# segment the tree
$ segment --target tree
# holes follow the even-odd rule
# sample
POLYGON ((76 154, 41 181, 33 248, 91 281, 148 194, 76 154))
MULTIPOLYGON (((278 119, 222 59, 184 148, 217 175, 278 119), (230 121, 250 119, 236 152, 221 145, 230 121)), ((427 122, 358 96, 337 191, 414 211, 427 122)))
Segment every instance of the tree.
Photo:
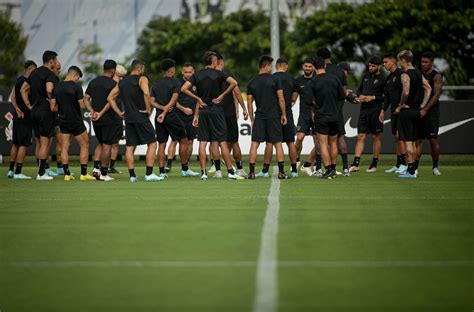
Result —
POLYGON ((25 49, 28 40, 27 36, 22 36, 22 31, 20 25, 11 20, 10 14, 6 12, 0 12, 0 86, 9 87, 13 85, 17 76, 22 70, 23 53, 25 49))
POLYGON ((102 64, 98 61, 102 58, 103 50, 99 45, 95 44, 88 44, 81 48, 79 55, 79 59, 81 63, 84 67, 83 66, 85 76, 83 81, 86 83, 98 76, 102 74, 102 64))

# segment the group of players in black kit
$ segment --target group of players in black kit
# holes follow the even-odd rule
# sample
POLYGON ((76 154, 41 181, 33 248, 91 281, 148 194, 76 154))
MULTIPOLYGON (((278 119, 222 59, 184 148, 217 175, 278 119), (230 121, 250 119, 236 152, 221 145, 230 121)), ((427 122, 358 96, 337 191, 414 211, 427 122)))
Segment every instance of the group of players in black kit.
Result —
POLYGON ((366 172, 376 172, 381 145, 380 141, 386 110, 391 109, 392 132, 397 145, 397 163, 385 172, 397 172, 401 178, 416 178, 423 139, 429 139, 432 148, 433 174, 438 175, 439 146, 437 140, 439 120, 439 100, 442 84, 442 76, 433 69, 434 54, 424 53, 421 58, 422 72, 412 66, 413 54, 408 49, 397 54, 371 57, 368 62, 369 73, 365 76, 356 92, 347 88, 347 76, 351 73, 350 64, 343 62, 336 65, 331 62, 331 53, 326 47, 316 51, 316 57, 304 59, 303 74, 296 79, 287 73, 288 61, 284 58, 276 59, 276 71, 272 74, 274 58, 264 55, 258 59, 259 72, 247 85, 247 107, 235 77, 224 70, 224 58, 219 53, 208 51, 203 55, 203 69, 195 72, 192 63, 183 64, 183 77, 179 80, 175 78, 176 64, 171 58, 161 61, 163 76, 150 87, 145 72, 145 63, 137 59, 132 61, 130 74, 113 60, 105 60, 103 75, 91 80, 84 94, 79 82, 83 72, 76 66, 70 66, 62 83, 54 72, 59 63, 55 51, 44 51, 43 66, 37 67, 33 61, 26 61, 24 74, 19 77, 12 93, 12 101, 16 114, 13 125, 13 143, 8 177, 15 179, 31 179, 21 173, 23 161, 34 132, 38 165, 37 180, 53 180, 52 174, 47 161, 52 137, 58 125, 62 173, 66 181, 75 179, 69 168, 69 147, 73 135, 80 146, 81 180, 112 181, 109 172, 112 151, 122 137, 125 120, 126 158, 131 183, 137 181, 134 163, 134 153, 137 145, 147 145, 145 182, 161 181, 167 178, 166 145, 171 137, 171 151, 178 143, 181 163, 181 177, 195 177, 199 174, 190 169, 188 163, 192 153, 193 139, 198 138, 201 180, 208 180, 206 147, 209 147, 216 178, 222 178, 221 156, 226 166, 228 179, 237 180, 267 177, 274 147, 276 151, 279 179, 297 178, 303 139, 308 135, 313 135, 315 146, 300 169, 309 175, 328 179, 358 171, 366 135, 373 136, 373 160, 366 172), (360 104, 357 143, 353 162, 349 167, 343 115, 344 101, 360 104), (250 117, 252 128, 248 175, 243 169, 242 155, 238 141, 239 133, 237 121, 240 106, 246 121, 250 117), (88 174, 89 138, 81 112, 82 108, 88 109, 99 144, 94 152, 94 167, 92 174, 88 174), (258 146, 266 142, 262 172, 255 171, 258 146), (291 175, 285 174, 283 144, 287 143, 291 167, 291 175), (300 113, 296 127, 291 109, 300 96, 300 113), (344 167, 341 173, 336 171, 336 160, 339 153, 344 167), (159 175, 152 173, 156 155, 158 159, 159 175), (154 126, 149 117, 154 107, 155 113, 154 126), (381 71, 382 64, 389 73, 386 78, 381 71), (232 167, 231 151, 237 168, 232 167))

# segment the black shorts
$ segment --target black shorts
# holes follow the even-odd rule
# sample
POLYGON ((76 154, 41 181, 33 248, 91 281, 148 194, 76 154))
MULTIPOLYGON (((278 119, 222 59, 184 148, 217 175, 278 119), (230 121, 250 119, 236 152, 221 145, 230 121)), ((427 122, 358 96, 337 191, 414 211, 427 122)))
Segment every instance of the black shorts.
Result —
POLYGON ((223 112, 210 109, 206 109, 199 112, 198 137, 198 141, 209 142, 227 142, 227 129, 226 125, 225 116, 223 112))
POLYGON ((296 128, 294 122, 293 115, 289 115, 288 117, 287 115, 287 124, 283 126, 282 127, 283 142, 288 143, 290 143, 295 142, 296 128))
POLYGON ((345 127, 343 111, 340 111, 338 115, 338 135, 344 135, 346 134, 345 127))
POLYGON ((300 113, 296 129, 296 132, 301 132, 306 134, 304 135, 309 135, 311 134, 314 127, 314 122, 313 122, 311 113, 300 113))
POLYGON ((123 125, 121 124, 107 124, 103 125, 99 124, 99 125, 94 123, 93 126, 95 134, 96 137, 100 145, 101 144, 112 145, 117 144, 122 137, 123 135, 123 125))
POLYGON ((185 125, 183 122, 175 112, 172 112, 167 114, 165 119, 164 119, 163 123, 159 123, 155 121, 155 126, 157 141, 160 143, 164 143, 168 142, 168 138, 171 137, 172 141, 179 141, 184 138, 187 138, 186 130, 185 125))
POLYGON ((237 121, 237 117, 235 115, 233 116, 225 116, 227 131, 227 142, 232 143, 238 142, 239 136, 239 130, 237 121))
POLYGON ((317 118, 316 116, 315 125, 315 130, 316 134, 335 136, 339 134, 339 119, 335 120, 337 119, 332 120, 323 118, 317 118))
POLYGON ((383 123, 379 121, 379 116, 382 109, 380 105, 375 105, 367 106, 363 105, 365 106, 361 106, 359 118, 358 123, 358 133, 372 134, 383 133, 383 123))
POLYGON ((270 119, 255 119, 252 130, 252 142, 269 142, 271 143, 282 142, 283 138, 283 130, 281 122, 281 118, 274 118, 270 119))
POLYGON ((12 143, 17 146, 30 146, 32 142, 32 135, 33 127, 32 123, 28 122, 20 122, 14 121, 13 124, 13 134, 12 143))
POLYGON ((398 130, 399 119, 399 115, 397 114, 392 113, 391 116, 391 130, 393 135, 396 135, 398 130))
POLYGON ((40 136, 47 137, 51 137, 54 135, 54 131, 56 118, 56 113, 49 111, 32 111, 31 116, 33 123, 33 128, 35 137, 39 138, 40 136))
POLYGON ((70 134, 74 136, 77 136, 87 131, 85 126, 83 122, 73 122, 75 123, 69 122, 61 122, 60 121, 59 126, 61 133, 66 134, 70 134))
POLYGON ((418 132, 420 121, 420 114, 418 109, 411 108, 407 108, 401 110, 399 117, 398 131, 399 133, 399 140, 404 141, 410 141, 412 142, 417 140, 418 136, 418 132))
POLYGON ((140 123, 125 123, 126 142, 126 146, 134 146, 153 143, 156 142, 155 130, 151 122, 147 118, 146 122, 140 123))
POLYGON ((419 125, 420 125, 419 129, 418 138, 421 139, 426 139, 437 138, 439 129, 440 112, 439 108, 431 108, 423 118, 421 118, 419 125))

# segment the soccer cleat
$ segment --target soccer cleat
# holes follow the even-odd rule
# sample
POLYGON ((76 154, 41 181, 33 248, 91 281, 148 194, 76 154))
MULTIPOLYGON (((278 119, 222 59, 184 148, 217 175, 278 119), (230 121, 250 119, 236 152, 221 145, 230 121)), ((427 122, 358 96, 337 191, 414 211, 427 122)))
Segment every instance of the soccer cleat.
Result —
POLYGON ((219 179, 223 177, 222 175, 222 171, 221 170, 217 170, 214 175, 213 178, 215 178, 219 179))
POLYGON ((249 173, 247 179, 249 179, 254 180, 256 177, 255 173, 249 173))
POLYGON ((50 168, 49 168, 45 170, 46 174, 47 174, 52 177, 55 177, 59 175, 59 174, 55 172, 50 168))
POLYGON ((358 167, 360 166, 351 165, 351 167, 349 169, 350 172, 358 172, 360 168, 358 167))
POLYGON ((246 173, 243 169, 238 169, 236 173, 237 175, 241 177, 246 179, 248 175, 246 173))
POLYGON ((343 173, 336 170, 336 176, 342 176, 343 173))
POLYGON ((64 181, 70 181, 75 180, 75 177, 71 175, 64 175, 64 181))
POLYGON ((40 180, 47 181, 53 180, 53 177, 50 176, 46 173, 41 176, 38 174, 36 178, 36 180, 40 180))
POLYGON ((232 174, 228 173, 228 180, 244 180, 245 178, 238 175, 236 173, 232 174))
POLYGON ((370 166, 367 170, 366 168, 366 172, 369 173, 376 173, 377 171, 377 167, 374 167, 370 166))
MULTIPOLYGON (((149 175, 145 175, 144 180, 147 182, 155 182, 162 181, 166 178, 162 176, 164 174, 160 174, 160 176, 157 176, 157 175, 153 173, 149 175)), ((165 173, 164 175, 166 175, 165 173)))
POLYGON ((343 171, 343 174, 341 174, 345 177, 349 177, 351 175, 349 169, 345 168, 343 171))
POLYGON ((268 172, 264 172, 263 171, 259 172, 259 173, 255 175, 255 177, 264 178, 269 178, 270 176, 268 172))
POLYGON ((298 172, 291 172, 291 176, 292 178, 296 178, 300 176, 299 175, 298 172))
POLYGON ((408 168, 406 165, 400 165, 400 166, 395 172, 395 173, 400 174, 402 174, 406 172, 408 168))
POLYGON ((200 180, 207 181, 208 180, 208 176, 206 174, 202 174, 200 178, 200 180))
POLYGON ((108 173, 115 174, 121 174, 122 172, 118 170, 114 167, 112 167, 108 169, 108 173))
POLYGON ((336 171, 334 170, 326 170, 326 171, 321 177, 321 179, 335 179, 336 177, 336 171))
POLYGON ((393 167, 386 170, 385 169, 385 173, 393 173, 398 172, 396 171, 400 168, 399 167, 393 166, 393 167))
POLYGON ((101 175, 100 177, 100 181, 108 182, 111 181, 116 180, 108 175, 101 175))
POLYGON ((310 176, 311 176, 313 172, 311 167, 307 167, 303 166, 299 169, 303 172, 310 176))
POLYGON ((97 180, 97 178, 89 174, 82 175, 81 173, 80 177, 80 181, 88 181, 97 180))
POLYGON ((23 180, 28 180, 33 178, 29 176, 26 176, 26 175, 19 173, 21 174, 14 174, 13 179, 16 180, 16 179, 23 180))
POLYGON ((322 177, 323 173, 322 175, 322 169, 319 169, 315 171, 309 176, 316 177, 322 177))
POLYGON ((99 169, 95 168, 94 168, 92 172, 92 176, 97 180, 100 180, 100 177, 101 173, 99 169))
POLYGON ((9 178, 13 178, 14 176, 14 171, 10 170, 9 170, 7 174, 8 179, 9 178))
POLYGON ((300 167, 301 163, 301 161, 297 161, 296 166, 297 164, 297 168, 300 167))
POLYGON ((278 172, 278 179, 290 179, 290 178, 286 173, 282 172, 278 172))
POLYGON ((158 176, 163 178, 164 179, 168 178, 168 175, 165 173, 160 173, 158 176))
POLYGON ((399 178, 416 178, 417 176, 417 174, 416 173, 412 175, 413 174, 410 174, 407 170, 406 172, 400 175, 399 174, 399 178))
POLYGON ((194 172, 190 169, 189 169, 185 171, 183 170, 181 170, 181 176, 184 177, 193 177, 198 176, 198 173, 194 172))
POLYGON ((208 171, 208 173, 212 173, 216 172, 216 168, 215 165, 212 165, 208 171))
POLYGON ((137 177, 133 176, 129 178, 129 180, 131 183, 135 183, 138 182, 137 177))
POLYGON ((171 170, 171 168, 167 166, 165 166, 164 170, 165 168, 165 173, 169 173, 171 170))
POLYGON ((442 175, 441 174, 441 173, 438 167, 434 167, 436 168, 432 168, 432 171, 433 175, 438 176, 442 175))
POLYGON ((57 168, 56 172, 57 172, 58 175, 64 175, 64 169, 62 168, 57 168))

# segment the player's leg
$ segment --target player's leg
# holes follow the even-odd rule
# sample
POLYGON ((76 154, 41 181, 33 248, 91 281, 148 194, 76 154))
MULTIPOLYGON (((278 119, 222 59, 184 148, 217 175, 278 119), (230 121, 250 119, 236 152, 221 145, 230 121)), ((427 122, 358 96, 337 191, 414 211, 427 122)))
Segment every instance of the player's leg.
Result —
POLYGON ((206 147, 208 143, 207 141, 199 141, 199 149, 198 153, 201 170, 201 180, 207 180, 208 178, 206 170, 206 160, 207 156, 206 151, 206 147))
POLYGON ((158 145, 157 157, 158 161, 159 170, 160 176, 167 177, 166 172, 165 164, 166 156, 166 142, 159 142, 158 145))
POLYGON ((255 179, 255 170, 257 154, 257 150, 260 144, 260 142, 252 141, 251 144, 249 152, 249 174, 248 178, 251 179, 255 179))
POLYGON ((115 165, 118 157, 119 148, 119 144, 113 144, 111 148, 111 152, 109 166, 108 172, 111 173, 118 174, 123 173, 117 169, 116 169, 115 165))
POLYGON ((373 158, 369 168, 365 171, 370 173, 374 173, 377 171, 378 161, 381 149, 381 134, 382 133, 378 132, 372 135, 373 143, 373 158))
POLYGON ((271 143, 266 141, 265 146, 263 164, 262 170, 257 175, 256 173, 256 177, 269 177, 269 169, 270 165, 273 155, 273 149, 274 145, 271 143))
POLYGON ((284 168, 284 154, 282 142, 280 141, 281 142, 277 142, 271 143, 274 145, 276 152, 276 157, 278 164, 278 179, 286 179, 290 178, 286 175, 284 168))
POLYGON ((14 169, 16 161, 17 161, 18 147, 16 144, 12 144, 12 146, 10 150, 10 155, 9 170, 7 174, 8 179, 9 178, 13 178, 14 174, 14 169))
POLYGON ((96 180, 96 178, 88 174, 87 172, 89 153, 89 137, 87 131, 84 131, 79 134, 74 136, 80 148, 80 154, 79 156, 81 172, 80 176, 80 180, 84 181, 87 180, 96 180))
POLYGON ((349 169, 348 156, 348 152, 347 143, 345 139, 345 135, 343 134, 338 134, 337 137, 337 143, 338 153, 340 154, 343 165, 343 175, 345 176, 349 176, 350 174, 349 169))
POLYGON ((359 171, 360 161, 365 145, 366 133, 359 133, 357 136, 357 140, 355 148, 354 159, 349 170, 351 172, 355 172, 359 171))
POLYGON ((74 178, 71 174, 69 166, 69 151, 71 140, 71 135, 69 134, 64 133, 60 133, 61 137, 61 142, 62 146, 61 147, 61 161, 63 165, 64 173, 64 179, 65 181, 74 180, 74 178))
POLYGON ((232 152, 233 156, 237 169, 237 170, 236 174, 240 176, 245 178, 247 177, 247 173, 244 171, 243 166, 242 152, 240 146, 239 142, 238 141, 232 143, 232 152))
POLYGON ((176 154, 176 149, 178 142, 179 141, 172 140, 169 144, 168 148, 166 164, 165 169, 166 173, 167 172, 171 171, 173 162, 176 154))
POLYGON ((331 156, 329 150, 329 148, 328 135, 319 133, 318 132, 317 136, 321 155, 323 164, 325 168, 325 172, 322 176, 328 175, 331 171, 331 156))
POLYGON ((61 139, 62 137, 60 131, 59 126, 56 126, 55 129, 56 149, 57 164, 57 168, 56 172, 61 175, 65 174, 64 173, 60 155, 61 155, 61 151, 62 145, 61 139))
POLYGON ((301 153, 303 145, 303 141, 305 137, 305 133, 300 131, 296 133, 296 135, 295 146, 297 154, 297 162, 299 162, 300 161, 301 153))
POLYGON ((288 151, 290 160, 291 168, 291 176, 294 177, 298 177, 297 166, 297 150, 296 152, 295 142, 287 142, 288 151))
POLYGON ((331 169, 334 171, 336 171, 336 167, 338 152, 338 145, 337 140, 338 142, 337 134, 335 135, 329 135, 328 138, 328 144, 329 152, 331 160, 331 169))

